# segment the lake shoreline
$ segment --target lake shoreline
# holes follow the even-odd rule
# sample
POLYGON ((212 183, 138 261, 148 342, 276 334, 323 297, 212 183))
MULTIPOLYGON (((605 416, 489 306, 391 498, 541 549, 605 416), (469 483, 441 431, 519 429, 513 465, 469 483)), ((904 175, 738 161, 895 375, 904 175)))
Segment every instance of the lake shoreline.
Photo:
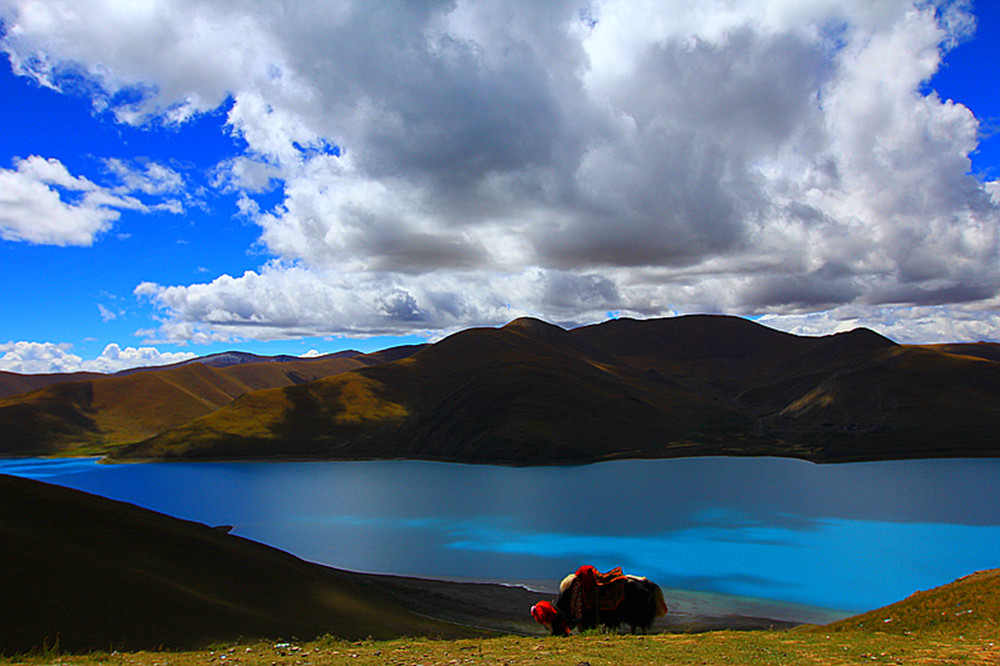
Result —
MULTIPOLYGON (((530 606, 541 600, 553 599, 554 595, 536 591, 523 586, 486 582, 460 582, 386 574, 346 573, 359 584, 390 596, 414 612, 460 625, 511 634, 538 635, 548 633, 530 617, 530 606)), ((742 613, 738 611, 756 608, 762 611, 781 606, 780 602, 732 597, 733 605, 727 609, 717 604, 721 595, 684 590, 666 589, 664 595, 670 609, 666 616, 657 618, 650 633, 698 633, 721 630, 748 631, 787 629, 811 623, 742 613)), ((848 615, 822 609, 811 609, 816 613, 829 613, 828 621, 832 622, 848 615)))
POLYGON ((236 462, 180 465, 103 465, 92 457, 4 460, 0 470, 63 485, 207 525, 232 525, 235 534, 341 570, 470 583, 539 583, 544 591, 527 600, 552 599, 558 580, 584 563, 607 569, 617 565, 658 582, 667 594, 672 611, 699 618, 748 617, 820 625, 887 603, 970 570, 986 568, 996 563, 1000 509, 995 500, 1000 484, 996 462, 964 460, 824 465, 778 458, 711 457, 670 460, 617 460, 604 465, 519 468, 407 460, 313 463, 236 462), (858 555, 870 558, 859 567, 858 555))

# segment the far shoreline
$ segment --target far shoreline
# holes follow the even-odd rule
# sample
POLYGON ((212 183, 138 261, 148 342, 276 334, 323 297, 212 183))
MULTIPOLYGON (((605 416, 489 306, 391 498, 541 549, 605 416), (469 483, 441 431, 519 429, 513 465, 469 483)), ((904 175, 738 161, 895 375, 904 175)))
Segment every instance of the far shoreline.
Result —
MULTIPOLYGON (((541 635, 547 632, 530 618, 530 606, 539 601, 553 599, 555 594, 534 590, 520 584, 489 581, 446 580, 388 574, 351 572, 339 570, 360 583, 389 593, 393 598, 417 613, 457 624, 506 633, 529 635, 541 635)), ((698 633, 723 630, 743 631, 784 630, 803 625, 826 625, 854 614, 778 601, 740 597, 718 593, 664 588, 664 594, 669 610, 666 616, 657 618, 650 633, 698 633)))

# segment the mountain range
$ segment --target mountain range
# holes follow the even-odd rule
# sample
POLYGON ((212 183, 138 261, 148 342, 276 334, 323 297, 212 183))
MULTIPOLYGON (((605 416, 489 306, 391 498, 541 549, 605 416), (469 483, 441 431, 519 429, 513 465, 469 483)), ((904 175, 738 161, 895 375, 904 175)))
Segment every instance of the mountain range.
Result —
POLYGON ((9 434, 0 441, 0 452, 9 455, 106 454, 112 459, 338 459, 407 458, 506 464, 551 464, 589 462, 620 458, 701 455, 783 455, 825 462, 939 456, 994 456, 1000 454, 1000 346, 992 344, 902 346, 865 328, 821 337, 793 336, 735 316, 695 315, 653 320, 618 319, 569 330, 534 319, 518 319, 501 328, 470 328, 431 345, 390 349, 374 354, 347 353, 318 359, 270 360, 213 367, 199 362, 114 376, 59 382, 0 399, 0 429, 9 434))

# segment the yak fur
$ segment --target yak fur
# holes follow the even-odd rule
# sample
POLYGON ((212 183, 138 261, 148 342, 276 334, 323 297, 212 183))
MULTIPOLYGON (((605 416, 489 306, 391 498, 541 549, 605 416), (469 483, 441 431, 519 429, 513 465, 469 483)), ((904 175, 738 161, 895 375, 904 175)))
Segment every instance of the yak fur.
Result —
POLYGON ((628 624, 632 633, 647 632, 652 625, 655 618, 666 613, 667 609, 662 592, 658 585, 644 577, 625 575, 623 600, 614 608, 608 609, 590 608, 573 600, 574 591, 579 596, 580 590, 574 587, 583 584, 576 574, 571 574, 562 581, 559 595, 555 603, 556 608, 570 626, 574 626, 581 631, 601 626, 618 631, 622 624, 628 624))

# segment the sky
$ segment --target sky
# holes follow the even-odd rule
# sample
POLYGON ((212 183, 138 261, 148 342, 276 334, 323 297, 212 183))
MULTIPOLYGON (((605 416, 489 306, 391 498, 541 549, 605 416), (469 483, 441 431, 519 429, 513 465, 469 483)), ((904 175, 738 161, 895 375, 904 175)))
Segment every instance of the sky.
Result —
POLYGON ((797 334, 823 335, 864 325, 904 343, 1000 340, 1000 97, 993 73, 1000 45, 1000 4, 983 0, 651 0, 449 1, 0 0, 0 364, 0 370, 19 372, 115 371, 234 349, 263 354, 307 355, 437 340, 453 331, 534 316, 571 328, 620 316, 643 318, 707 312, 739 315, 797 334))

